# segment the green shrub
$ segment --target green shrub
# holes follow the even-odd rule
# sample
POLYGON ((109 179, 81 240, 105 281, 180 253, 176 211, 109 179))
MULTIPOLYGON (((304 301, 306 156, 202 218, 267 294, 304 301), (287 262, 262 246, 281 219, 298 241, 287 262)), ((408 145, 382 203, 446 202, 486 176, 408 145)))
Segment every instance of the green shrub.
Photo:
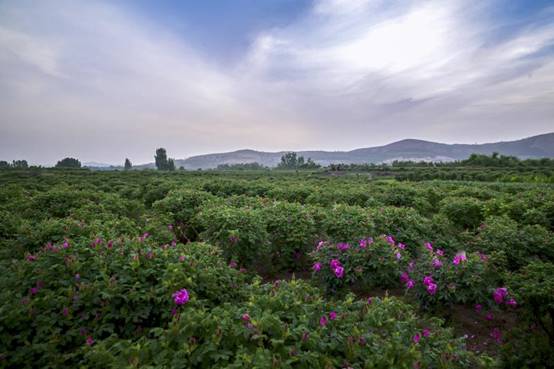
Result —
POLYGON ((479 200, 472 198, 462 198, 450 197, 442 200, 440 204, 440 211, 447 216, 450 221, 454 224, 465 229, 474 229, 482 223, 484 214, 483 205, 479 200))
POLYGON ((327 237, 330 241, 339 242, 343 242, 356 241, 363 238, 366 238, 374 233, 374 225, 367 210, 358 206, 351 206, 342 204, 338 204, 330 208, 325 210, 322 226, 327 237))
POLYGON ((201 208, 209 203, 217 200, 217 197, 207 192, 190 189, 180 189, 169 192, 167 196, 161 200, 157 201, 153 204, 153 208, 156 212, 164 215, 168 217, 172 227, 177 235, 182 241, 189 240, 195 241, 198 237, 198 234, 202 231, 194 221, 195 215, 199 212, 201 208))
POLYGON ((44 250, 12 264, 0 280, 0 353, 8 367, 70 368, 78 366, 86 349, 87 337, 97 341, 110 337, 129 338, 148 334, 149 330, 164 327, 172 320, 172 293, 185 287, 190 293, 191 304, 200 308, 214 307, 227 301, 237 301, 245 297, 237 287, 244 283, 244 276, 226 266, 217 248, 201 244, 192 244, 161 248, 149 241, 116 241, 108 242, 99 239, 91 242, 79 243, 70 242, 65 247, 52 245, 44 250))
POLYGON ((489 257, 483 254, 459 252, 452 258, 440 255, 443 254, 436 249, 432 251, 424 248, 415 262, 409 265, 401 278, 409 292, 416 298, 422 308, 429 309, 448 308, 455 304, 480 304, 486 306, 494 306, 490 296, 499 283, 499 277, 494 263, 490 262, 489 257), (409 280, 413 281, 413 287, 407 284, 409 280))
POLYGON ((91 347, 87 352, 88 364, 93 367, 114 368, 131 365, 141 367, 232 368, 335 368, 343 367, 364 368, 431 368, 471 368, 482 367, 488 359, 478 357, 465 350, 462 339, 453 339, 452 332, 440 327, 441 321, 434 319, 425 321, 418 319, 411 308, 394 298, 375 299, 371 304, 348 297, 342 301, 326 302, 319 294, 317 290, 302 282, 293 281, 274 285, 252 286, 249 290, 249 300, 244 304, 227 304, 208 310, 191 305, 166 328, 156 331, 155 335, 142 337, 137 340, 107 339, 91 347), (417 335, 421 336, 418 342, 413 338, 417 335), (430 333, 422 337, 423 330, 430 333))
POLYGON ((430 228, 430 224, 429 220, 423 217, 415 210, 410 208, 384 207, 376 209, 371 209, 371 218, 375 225, 375 234, 393 235, 397 241, 405 244, 410 254, 415 255, 418 246, 427 241, 433 241, 433 235, 430 228))
POLYGON ((400 248, 389 237, 389 242, 381 238, 375 240, 368 238, 352 244, 342 242, 337 244, 321 242, 311 254, 314 261, 313 270, 313 276, 327 291, 332 292, 354 285, 358 288, 365 289, 378 287, 383 288, 395 287, 399 285, 398 277, 406 264, 408 255, 400 248), (337 267, 342 268, 337 271, 337 267))
POLYGON ((550 341, 550 347, 554 347, 554 264, 549 262, 543 262, 537 261, 531 263, 525 267, 518 273, 513 275, 509 282, 510 287, 514 290, 517 300, 524 309, 527 319, 532 322, 544 332, 550 341))
POLYGON ((238 208, 222 205, 220 206, 209 206, 201 210, 196 217, 198 223, 204 230, 200 236, 201 239, 218 246, 223 250, 224 257, 229 261, 234 261, 239 263, 239 265, 249 267, 262 262, 267 259, 269 247, 269 237, 261 209, 238 208))
POLYGON ((262 214, 266 224, 270 243, 270 250, 272 258, 272 266, 279 270, 286 269, 301 270, 307 266, 307 254, 314 246, 319 236, 316 227, 316 222, 313 217, 313 212, 305 206, 297 203, 279 202, 273 204, 263 209, 262 214))

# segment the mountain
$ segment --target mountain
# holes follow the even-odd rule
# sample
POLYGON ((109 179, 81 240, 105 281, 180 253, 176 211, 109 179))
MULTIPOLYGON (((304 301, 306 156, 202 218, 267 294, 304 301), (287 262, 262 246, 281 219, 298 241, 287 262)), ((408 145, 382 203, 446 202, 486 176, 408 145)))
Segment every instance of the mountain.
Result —
MULTIPOLYGON (((395 160, 434 161, 449 161, 466 159, 473 153, 486 154, 491 155, 494 151, 504 155, 516 156, 522 159, 547 157, 554 158, 554 132, 514 141, 479 144, 446 144, 414 139, 406 139, 381 146, 357 149, 349 151, 297 151, 298 154, 311 159, 324 166, 333 163, 376 163, 391 162, 395 160)), ((190 170, 215 168, 221 164, 232 164, 256 162, 266 166, 273 167, 279 163, 281 156, 288 151, 268 152, 249 150, 240 150, 236 151, 193 156, 186 159, 175 159, 176 168, 183 167, 190 170)), ((134 165, 133 169, 155 169, 154 162, 140 165, 134 165)))
MULTIPOLYGON (((395 142, 382 146, 356 149, 351 151, 297 151, 298 154, 311 159, 324 166, 333 163, 374 163, 391 162, 395 160, 434 161, 450 161, 467 159, 473 153, 486 154, 490 155, 494 152, 504 155, 516 156, 522 159, 547 157, 554 158, 554 132, 513 141, 479 144, 446 144, 414 139, 407 139, 395 142)), ((273 152, 266 152, 251 150, 239 150, 232 152, 211 154, 195 156, 182 160, 175 160, 176 168, 182 166, 186 169, 208 169, 215 168, 221 164, 233 164, 257 162, 265 166, 274 167, 280 162, 280 158, 287 151, 273 152)))
POLYGON ((93 168, 108 168, 112 166, 111 164, 96 162, 85 162, 81 165, 84 167, 93 168))

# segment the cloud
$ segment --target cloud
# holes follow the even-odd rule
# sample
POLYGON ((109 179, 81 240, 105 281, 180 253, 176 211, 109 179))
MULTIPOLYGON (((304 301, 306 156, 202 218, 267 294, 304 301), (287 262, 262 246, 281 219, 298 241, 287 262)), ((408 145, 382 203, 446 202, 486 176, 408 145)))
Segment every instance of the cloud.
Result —
POLYGON ((350 8, 341 8, 342 1, 323 1, 305 21, 285 29, 277 29, 260 36, 264 41, 251 52, 256 55, 252 78, 273 82, 275 74, 279 76, 275 86, 283 86, 291 104, 304 113, 304 121, 327 132, 332 137, 350 135, 349 140, 364 133, 395 139, 410 136, 448 140, 470 140, 473 136, 492 141, 500 123, 506 124, 505 132, 515 137, 551 129, 552 109, 544 109, 544 100, 554 102, 548 85, 553 85, 554 75, 549 73, 553 53, 547 52, 554 43, 553 22, 530 22, 524 27, 513 30, 510 38, 499 38, 495 31, 511 25, 492 21, 488 16, 498 4, 492 2, 468 6, 467 2, 396 2, 360 1, 350 8), (534 120, 528 125, 513 119, 515 109, 519 120, 526 115, 534 120), (486 107, 482 101, 495 101, 486 107), (468 110, 476 112, 470 117, 466 114, 468 110), (488 132, 485 123, 494 128, 488 132), (542 96, 538 101, 534 91, 542 96), (520 104, 510 104, 517 98, 520 104))
POLYGON ((468 142, 515 138, 551 130, 554 113, 554 59, 551 52, 554 41, 553 10, 545 8, 539 17, 519 23, 495 18, 496 0, 469 4, 465 1, 433 2, 363 0, 317 0, 310 11, 284 27, 267 28, 255 36, 246 54, 234 64, 224 65, 192 47, 185 36, 172 33, 164 25, 122 6, 99 1, 54 1, 28 2, 23 0, 0 3, 0 158, 27 158, 38 163, 51 163, 68 154, 84 159, 117 163, 128 155, 135 162, 149 161, 155 148, 164 145, 172 156, 182 157, 197 153, 245 148, 276 150, 313 148, 342 149, 379 144, 406 137, 468 142))

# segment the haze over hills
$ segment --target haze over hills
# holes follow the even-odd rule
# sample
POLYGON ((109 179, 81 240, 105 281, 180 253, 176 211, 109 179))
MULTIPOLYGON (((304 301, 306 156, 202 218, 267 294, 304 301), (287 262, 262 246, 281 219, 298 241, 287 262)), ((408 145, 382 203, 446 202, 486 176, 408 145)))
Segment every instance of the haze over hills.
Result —
MULTIPOLYGON (((395 142, 382 146, 363 148, 347 151, 297 151, 298 154, 311 159, 324 166, 333 163, 385 163, 397 160, 430 161, 450 161, 467 159, 472 153, 489 154, 497 152, 503 155, 516 156, 521 159, 549 157, 554 159, 554 132, 513 141, 478 144, 446 144, 414 139, 407 139, 395 142)), ((193 156, 186 159, 178 159, 174 161, 177 168, 182 166, 186 169, 212 169, 222 164, 259 163, 265 166, 274 167, 280 162, 280 157, 288 151, 270 152, 257 151, 245 149, 231 152, 193 156)), ((155 168, 153 163, 136 166, 134 168, 155 168)))

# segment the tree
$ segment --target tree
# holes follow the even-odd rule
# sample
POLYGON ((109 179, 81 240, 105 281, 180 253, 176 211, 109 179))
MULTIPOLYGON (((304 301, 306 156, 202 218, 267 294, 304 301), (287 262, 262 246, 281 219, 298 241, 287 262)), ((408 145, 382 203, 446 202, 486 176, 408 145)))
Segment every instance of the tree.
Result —
POLYGON ((167 154, 165 149, 163 148, 158 148, 156 151, 155 160, 155 164, 158 170, 166 170, 168 165, 167 154))
POLYGON ((74 158, 67 157, 63 159, 57 162, 58 163, 54 166, 57 168, 81 168, 81 162, 78 160, 74 158))
POLYGON ((132 168, 132 164, 130 160, 127 157, 125 160, 124 169, 126 170, 130 170, 132 168))
POLYGON ((28 164, 26 160, 13 160, 12 163, 11 167, 15 169, 26 169, 28 168, 28 164))
POLYGON ((168 159, 167 164, 167 170, 169 171, 173 171, 175 170, 175 166, 174 159, 170 159, 172 158, 168 159))
POLYGON ((164 170, 173 171, 175 170, 175 166, 174 159, 168 158, 167 155, 166 151, 164 148, 160 148, 156 150, 155 160, 155 164, 158 170, 164 170))
POLYGON ((320 167, 320 165, 316 164, 310 157, 306 162, 303 156, 299 156, 294 152, 290 152, 285 154, 281 157, 281 161, 276 168, 281 169, 315 169, 320 167))
POLYGON ((4 160, 0 161, 0 169, 8 169, 10 168, 10 164, 6 161, 2 161, 4 160))
POLYGON ((278 164, 278 168, 283 169, 294 169, 296 168, 298 164, 298 160, 297 155, 295 152, 289 152, 284 154, 281 158, 281 162, 278 164))

